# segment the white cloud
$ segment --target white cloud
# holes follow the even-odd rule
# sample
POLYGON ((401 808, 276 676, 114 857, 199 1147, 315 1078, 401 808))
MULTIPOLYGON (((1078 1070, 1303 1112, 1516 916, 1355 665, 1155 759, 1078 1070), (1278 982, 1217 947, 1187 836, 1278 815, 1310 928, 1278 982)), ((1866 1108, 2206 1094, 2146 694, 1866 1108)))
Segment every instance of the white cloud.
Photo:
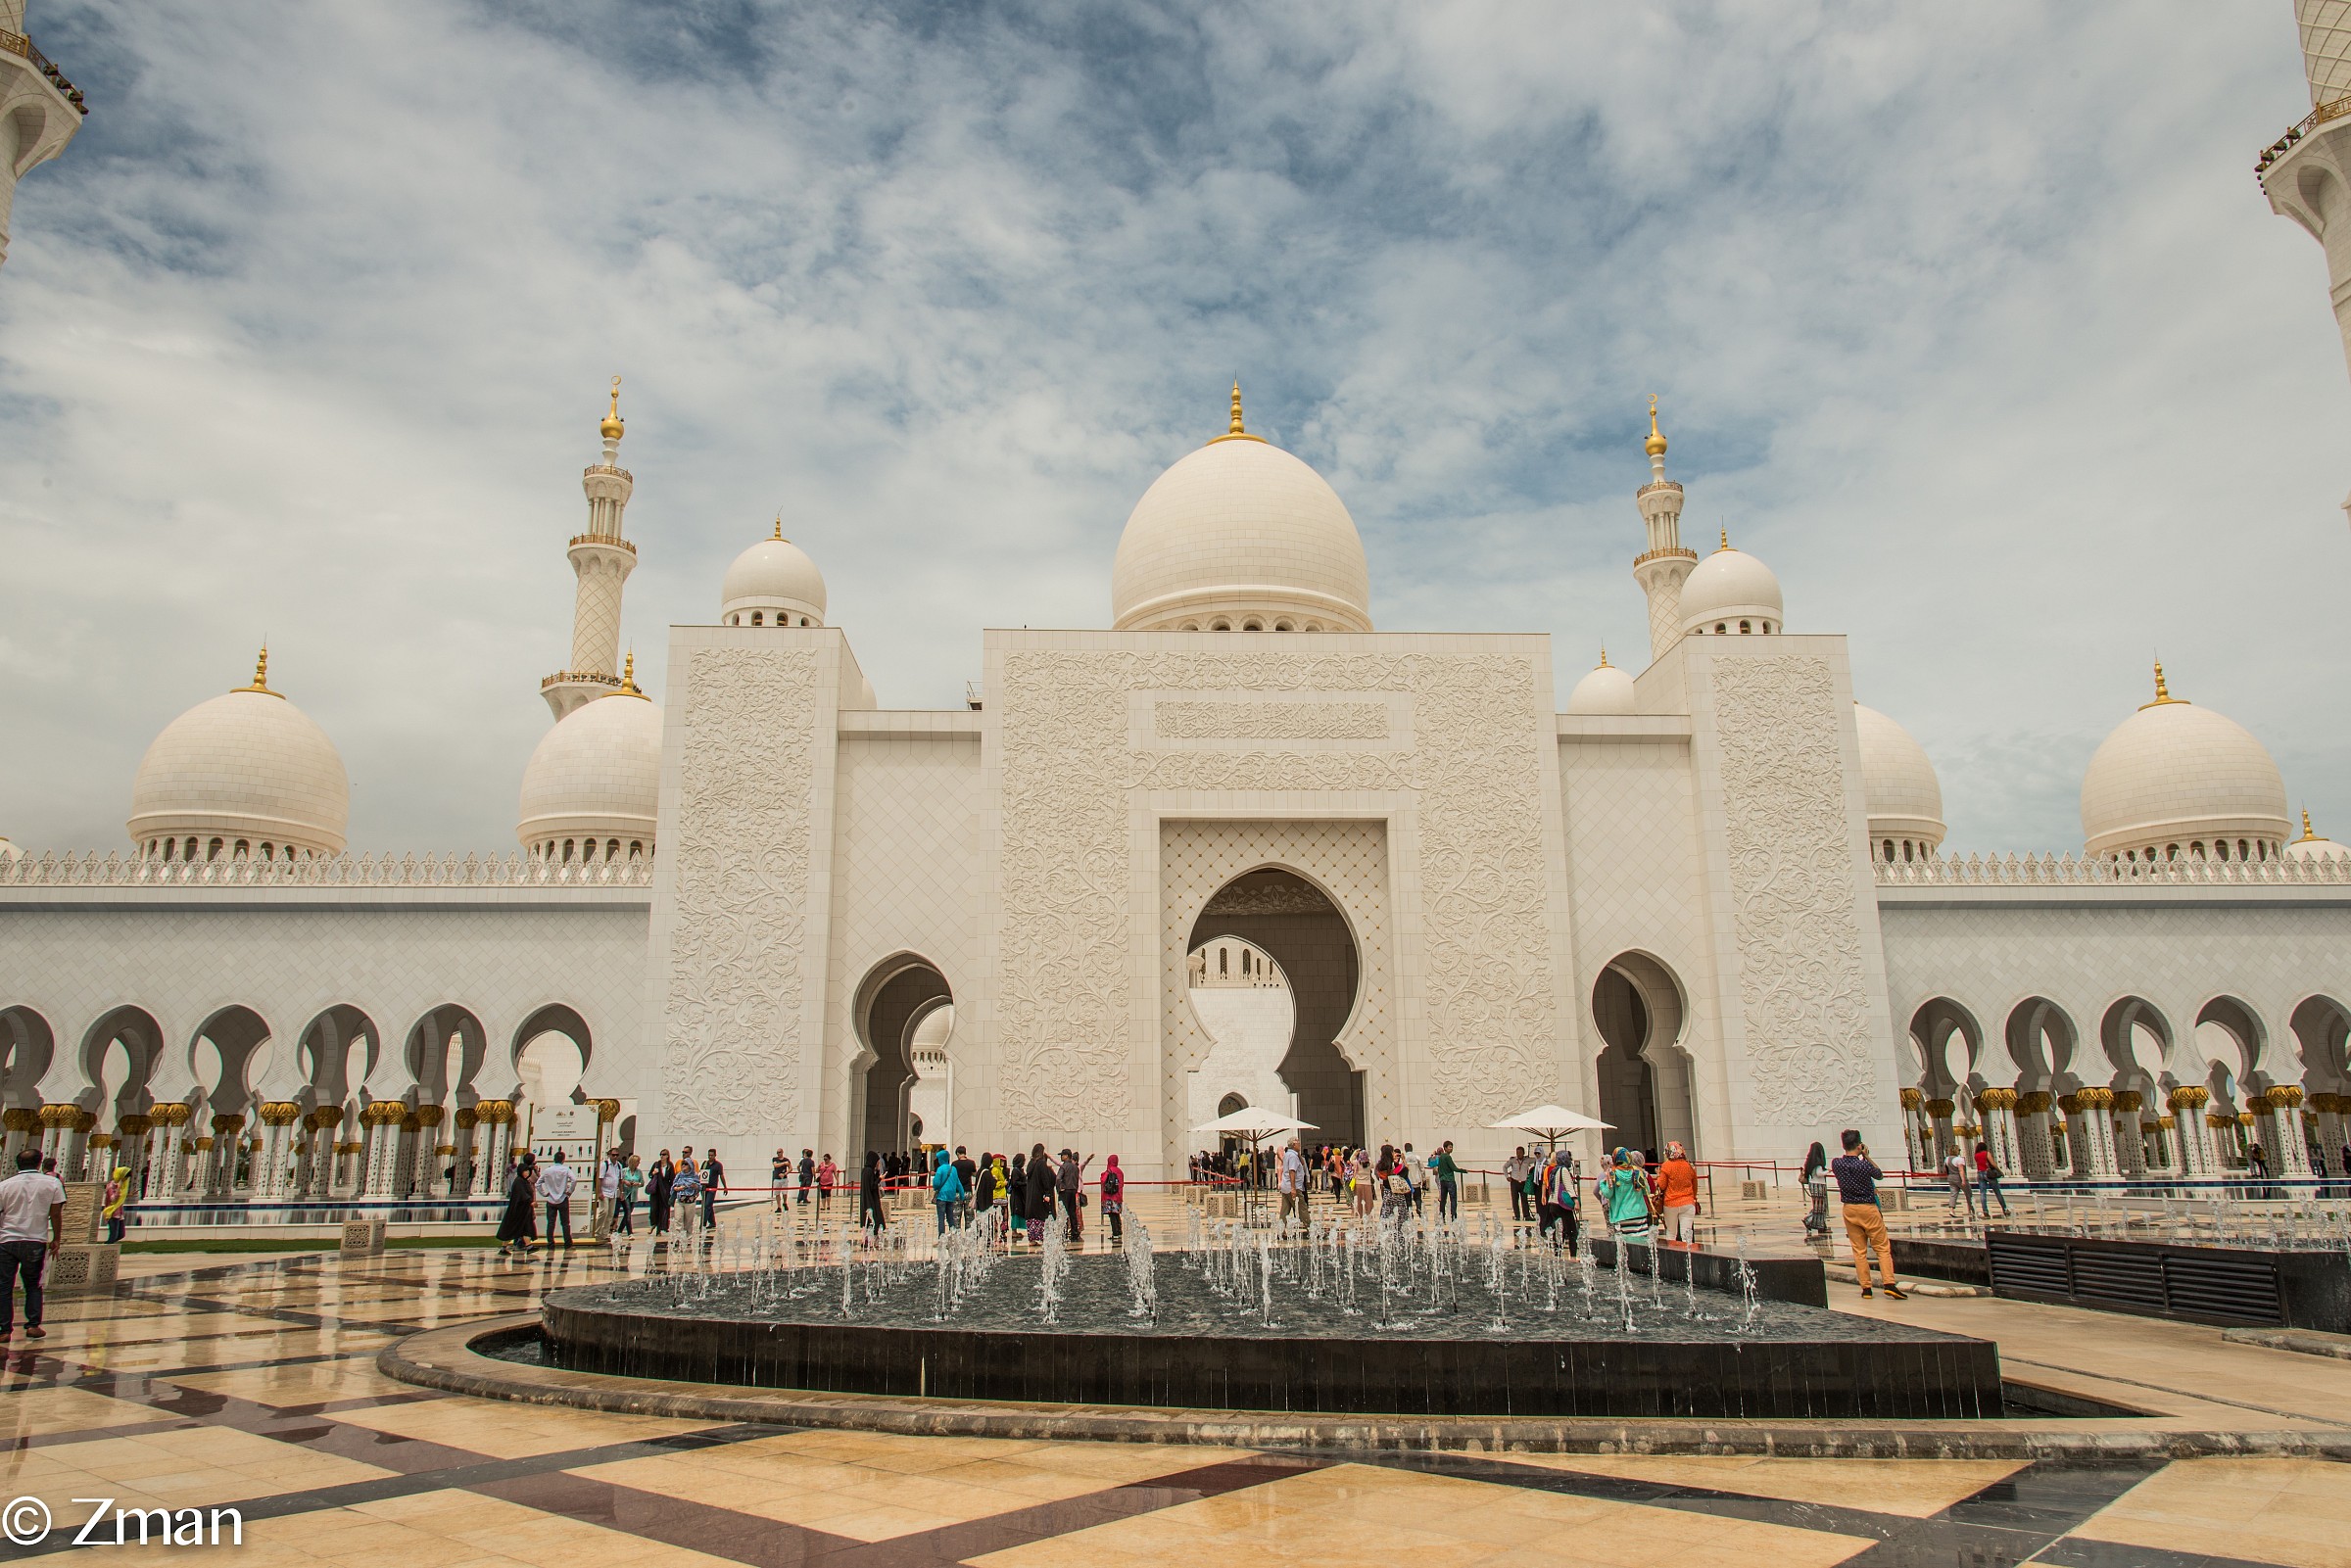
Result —
POLYGON ((1606 639, 1620 662, 1646 650, 1645 614, 1631 576, 1643 394, 1661 395, 1694 540, 1723 521, 1781 572, 1795 627, 1850 634, 1860 695, 1909 725, 1937 760, 1961 847, 2074 846, 2073 785, 2098 737, 2137 703, 2158 645, 2181 689, 2252 727, 2322 820, 2351 826, 2332 614, 2351 546, 2340 511, 2347 386, 2317 247, 2261 202, 2249 162, 2305 102, 2286 20, 2231 7, 1392 5, 909 8, 195 5, 34 5, 31 28, 95 108, 74 147, 21 186, 0 296, 0 536, 14 591, 0 629, 0 830, 30 845, 116 844, 139 749, 177 711, 239 681, 265 633, 276 679, 337 737, 355 778, 355 843, 494 849, 510 843, 514 784, 546 721, 535 685, 568 650, 570 537, 604 379, 622 370, 638 544, 627 633, 657 681, 667 623, 707 617, 723 566, 782 504, 886 704, 956 704, 987 625, 1101 625, 1118 526, 1156 471, 1219 425, 1223 381, 1243 377, 1253 422, 1326 471, 1365 528, 1381 625, 1551 630, 1565 686, 1606 639))

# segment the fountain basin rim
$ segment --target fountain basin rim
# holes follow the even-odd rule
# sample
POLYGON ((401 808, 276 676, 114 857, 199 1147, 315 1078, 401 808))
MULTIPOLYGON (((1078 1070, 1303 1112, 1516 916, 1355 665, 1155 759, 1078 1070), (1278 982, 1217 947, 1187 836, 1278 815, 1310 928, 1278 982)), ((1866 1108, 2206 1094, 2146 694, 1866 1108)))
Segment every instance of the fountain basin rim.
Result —
POLYGON ((540 1332, 538 1314, 520 1313, 422 1331, 395 1341, 377 1353, 376 1369, 397 1382, 453 1394, 532 1404, 725 1423, 751 1422, 905 1435, 1200 1445, 1292 1450, 1717 1454, 1832 1458, 1970 1458, 2121 1464, 2190 1457, 2279 1456, 2351 1461, 2351 1434, 2309 1430, 2207 1431, 2045 1418, 1948 1420, 1751 1420, 1435 1416, 1396 1417, 932 1400, 687 1383, 528 1366, 484 1355, 474 1347, 540 1332))

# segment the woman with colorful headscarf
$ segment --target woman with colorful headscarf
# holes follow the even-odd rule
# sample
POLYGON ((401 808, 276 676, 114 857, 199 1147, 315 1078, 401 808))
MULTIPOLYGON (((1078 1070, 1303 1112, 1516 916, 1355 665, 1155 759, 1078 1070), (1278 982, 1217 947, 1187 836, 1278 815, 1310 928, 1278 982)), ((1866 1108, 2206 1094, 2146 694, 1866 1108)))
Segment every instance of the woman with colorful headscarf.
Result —
POLYGON ((1695 1221, 1698 1212, 1698 1174, 1681 1142, 1667 1142, 1664 1161, 1658 1165, 1655 1175, 1657 1200, 1662 1212, 1663 1227, 1667 1241, 1695 1244, 1695 1221))
POLYGON ((129 1167, 116 1165, 104 1190, 101 1214, 106 1224, 106 1239, 109 1244, 119 1243, 123 1239, 125 1228, 122 1212, 128 1197, 128 1183, 129 1167))
POLYGON ((1652 1243, 1655 1233, 1650 1181, 1629 1149, 1620 1147, 1613 1151, 1610 1167, 1596 1184, 1596 1194, 1612 1234, 1620 1241, 1644 1245, 1652 1243))

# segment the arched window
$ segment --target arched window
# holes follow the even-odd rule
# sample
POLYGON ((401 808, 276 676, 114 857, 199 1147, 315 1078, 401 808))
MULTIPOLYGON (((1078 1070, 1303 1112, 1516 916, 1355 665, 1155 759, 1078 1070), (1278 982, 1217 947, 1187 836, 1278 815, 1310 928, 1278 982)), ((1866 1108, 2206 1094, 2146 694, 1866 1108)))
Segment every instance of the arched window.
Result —
POLYGON ((2176 843, 2165 846, 2165 860, 2170 861, 2176 861, 2179 857, 2180 846, 2176 843))
POLYGON ((1714 629, 1716 635, 1723 635, 1727 634, 1727 623, 1718 623, 1714 629))
POLYGON ((1914 859, 1914 841, 1908 840, 1902 840, 1902 857, 1905 863, 1911 863, 1914 859))
MULTIPOLYGON (((2205 858, 2206 852, 2206 847, 2202 841, 2191 841, 2189 847, 2190 855, 2195 858, 2205 858)), ((2219 858, 2226 859, 2226 841, 2220 841, 2216 846, 2220 852, 2219 858)))
POLYGON ((1890 864, 1895 860, 1895 847, 1894 839, 1884 840, 1883 847, 1883 857, 1890 864))
POLYGON ((1242 630, 1249 632, 1258 632, 1264 629, 1263 622, 1256 618, 1250 618, 1243 623, 1242 630))
POLYGON ((1294 630, 1294 623, 1285 618, 1275 622, 1273 629, 1278 632, 1289 632, 1294 630))
POLYGON ((1219 952, 1219 977, 1228 977, 1229 972, 1228 964, 1229 958, 1229 948, 1220 947, 1219 952))
POLYGON ((754 609, 751 615, 751 624, 755 627, 763 625, 763 612, 754 609))
POLYGON ((620 843, 616 838, 606 841, 605 850, 605 858, 609 860, 617 858, 620 850, 620 843))
POLYGON ((812 624, 809 617, 802 616, 799 621, 799 625, 804 628, 812 624))
POLYGON ((1750 635, 1751 632, 1751 625, 1750 621, 1742 620, 1739 624, 1739 632, 1743 635, 1750 635))
POLYGON ((1218 632, 1227 632, 1231 630, 1231 625, 1229 621, 1223 618, 1219 618, 1211 624, 1211 630, 1218 632))

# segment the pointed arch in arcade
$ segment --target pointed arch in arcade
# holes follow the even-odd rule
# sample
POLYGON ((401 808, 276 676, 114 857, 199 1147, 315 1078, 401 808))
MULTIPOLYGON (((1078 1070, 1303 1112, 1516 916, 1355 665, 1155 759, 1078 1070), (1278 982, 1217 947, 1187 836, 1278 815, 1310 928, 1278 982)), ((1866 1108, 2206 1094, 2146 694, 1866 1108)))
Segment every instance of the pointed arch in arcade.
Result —
POLYGON ((909 1048, 915 1029, 936 1010, 953 1004, 952 990, 939 966, 919 954, 901 950, 871 967, 853 998, 852 1017, 860 1046, 859 1070, 852 1070, 849 1129, 858 1142, 851 1153, 897 1150, 909 1146, 909 1096, 917 1076, 909 1048))
POLYGON ((1646 951, 1628 950, 1611 959, 1597 974, 1591 995, 1592 1020, 1603 1047, 1596 1060, 1600 1117, 1614 1129, 1605 1136, 1612 1144, 1660 1153, 1667 1142, 1680 1141, 1698 1158, 1689 1063, 1683 1040, 1689 1010, 1684 987, 1668 965, 1646 951))
POLYGON ((368 1079, 383 1056, 380 1034, 372 1020, 356 1005, 345 1003, 327 1008, 307 1023, 298 1039, 298 1061, 317 1109, 344 1108, 368 1079))
POLYGON ((2351 1090, 2351 1011, 2333 997, 2322 994, 2305 997, 2290 1014, 2290 1026, 2301 1058, 2303 1086, 2315 1092, 2344 1093, 2351 1090))
POLYGON ((85 1080, 91 1087, 81 1096, 85 1109, 97 1112, 104 1120, 127 1113, 142 1113, 153 1098, 148 1086, 163 1055, 161 1027, 151 1013, 137 1006, 120 1006, 108 1011, 84 1032, 79 1054, 85 1080))
POLYGON ((203 1090, 209 1115, 240 1115, 252 1109, 253 1076, 272 1032, 266 1021, 249 1006, 231 1004, 208 1016, 192 1033, 187 1056, 188 1077, 203 1090))
POLYGON ((26 1006, 0 1007, 0 1106, 32 1108, 39 1104, 38 1087, 55 1058, 55 1033, 45 1017, 26 1006))

